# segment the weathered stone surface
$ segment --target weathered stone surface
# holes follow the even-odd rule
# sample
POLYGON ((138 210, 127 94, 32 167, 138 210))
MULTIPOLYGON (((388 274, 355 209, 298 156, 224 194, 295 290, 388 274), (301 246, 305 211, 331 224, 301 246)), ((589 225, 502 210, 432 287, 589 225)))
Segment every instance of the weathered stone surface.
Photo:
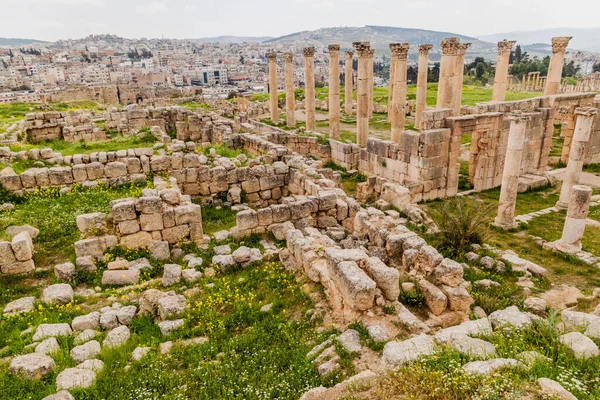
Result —
POLYGON ((458 263, 450 259, 445 258, 439 265, 437 265, 434 269, 432 273, 432 278, 439 284, 446 285, 452 287, 458 287, 463 280, 463 270, 462 266, 458 263))
POLYGON ((347 352, 352 353, 361 353, 362 348, 360 344, 360 338, 359 334, 356 330, 352 329, 348 329, 336 338, 340 344, 347 352))
POLYGON ((51 372, 56 368, 55 364, 52 358, 51 358, 46 355, 38 353, 34 353, 20 356, 18 356, 12 359, 9 366, 9 372, 14 375, 22 376, 28 379, 39 379, 51 372))
POLYGON ((495 358, 490 360, 484 361, 474 361, 463 365, 463 369, 466 373, 471 374, 477 374, 488 375, 502 368, 515 367, 519 365, 518 361, 514 359, 495 358))
POLYGON ((466 336, 452 335, 447 343, 450 347, 459 352, 473 357, 482 358, 488 358, 496 355, 496 349, 492 343, 479 339, 466 336))
POLYGON ((503 310, 499 310, 491 313, 488 317, 492 325, 495 329, 501 327, 505 326, 509 326, 518 329, 520 329, 531 325, 533 321, 532 320, 531 316, 521 312, 516 306, 512 306, 503 310))
POLYGON ((277 223, 270 226, 269 227, 269 231, 273 233, 273 234, 277 240, 285 240, 286 238, 287 232, 293 229, 294 229, 294 227, 293 223, 289 221, 286 221, 282 223, 277 223))
POLYGON ((139 361, 151 351, 151 347, 137 347, 132 353, 132 359, 135 361, 139 361))
POLYGON ((101 351, 101 347, 99 341, 93 340, 82 345, 74 347, 71 351, 70 354, 74 361, 79 364, 89 359, 95 358, 101 351))
POLYGON ((175 264, 164 264, 164 271, 162 281, 163 286, 170 286, 178 283, 181 281, 182 271, 182 266, 175 264))
POLYGON ((34 309, 35 299, 34 297, 24 297, 17 300, 15 300, 7 304, 4 309, 3 312, 4 315, 11 315, 20 313, 24 313, 32 311, 34 309))
POLYGON ((251 249, 245 246, 241 246, 233 252, 232 255, 233 260, 237 263, 243 263, 249 261, 251 255, 250 250, 251 249))
POLYGON ((446 310, 448 301, 447 297, 444 294, 438 287, 426 280, 423 279, 419 282, 419 286, 425 300, 426 304, 435 316, 440 315, 446 310))
POLYGON ((47 304, 56 305, 63 305, 68 303, 72 301, 74 296, 73 290, 71 286, 67 284, 56 284, 47 287, 43 290, 40 299, 43 303, 47 304))
POLYGON ((399 366, 407 362, 413 361, 422 356, 431 355, 435 350, 435 344, 432 338, 424 334, 417 336, 417 337, 400 342, 391 341, 385 345, 382 358, 386 365, 390 367, 399 366))
POLYGON ((598 347, 591 339, 584 335, 578 332, 571 332, 560 337, 560 342, 564 345, 573 353, 576 358, 581 359, 585 359, 593 357, 600 355, 600 351, 598 347))
POLYGON ((133 318, 134 318, 137 311, 137 307, 134 305, 129 305, 131 306, 126 306, 119 308, 116 312, 117 318, 119 323, 123 325, 129 325, 133 318))
POLYGON ((164 261, 170 259, 170 254, 169 243, 166 241, 158 241, 152 240, 149 245, 149 250, 152 258, 159 260, 163 260, 164 261))
POLYGON ((42 324, 38 326, 34 335, 32 339, 35 342, 43 340, 50 337, 57 337, 70 336, 72 333, 71 327, 66 323, 59 323, 57 324, 42 324))
POLYGON ((493 332, 492 326, 490 322, 486 317, 481 319, 468 321, 456 326, 451 327, 440 330, 434 336, 436 343, 440 344, 447 343, 452 336, 484 336, 491 335, 493 332))
POLYGON ((367 326, 367 331, 370 338, 377 342, 385 342, 389 340, 389 336, 387 332, 387 331, 383 325, 376 324, 372 324, 367 326))
POLYGON ((534 297, 528 297, 524 302, 524 308, 536 314, 541 315, 545 314, 547 305, 546 301, 540 298, 534 297))
POLYGON ((122 325, 110 331, 103 342, 103 347, 111 348, 115 348, 120 346, 126 343, 130 336, 130 331, 128 327, 122 325))
POLYGON ((68 391, 64 390, 55 394, 44 397, 42 400, 75 400, 75 399, 68 391))
POLYGON ((185 322, 182 318, 178 320, 161 321, 157 323, 161 332, 161 334, 166 335, 170 334, 171 332, 180 328, 184 325, 185 322))
POLYGON ((544 395, 552 397, 552 398, 568 400, 577 400, 577 398, 556 381, 546 378, 538 378, 537 382, 541 388, 544 395))
POLYGON ((79 316, 74 318, 71 325, 73 330, 78 331, 84 331, 89 329, 94 330, 98 329, 100 325, 100 312, 92 312, 85 315, 79 316))
POLYGON ((140 274, 140 270, 123 270, 109 271, 107 270, 103 272, 102 281, 102 285, 128 285, 135 284, 139 282, 140 274))
POLYGON ((186 310, 187 306, 187 302, 186 298, 182 295, 178 295, 174 296, 170 296, 164 297, 158 300, 159 313, 162 320, 167 320, 177 315, 182 314, 186 310))
POLYGON ((376 257, 370 257, 365 265, 365 269, 368 275, 375 281, 377 285, 382 291, 387 300, 393 301, 397 300, 400 293, 399 280, 400 274, 397 269, 389 267, 378 258, 376 257))
POLYGON ((45 340, 38 344, 35 348, 35 353, 39 353, 47 355, 50 355, 59 351, 60 351, 60 346, 56 338, 52 337, 45 340))
POLYGON ((192 284, 197 282, 202 276, 202 272, 198 271, 194 269, 185 269, 183 270, 182 271, 182 277, 185 282, 190 283, 192 284))
POLYGON ((333 276, 337 283, 344 299, 351 307, 359 311, 363 311, 373 307, 376 287, 376 283, 353 261, 345 261, 335 264, 328 262, 328 267, 332 276, 333 276))
POLYGON ((33 253, 33 243, 30 235, 28 231, 22 231, 13 237, 11 243, 12 249, 14 253, 15 257, 18 261, 27 261, 32 259, 33 253))
POLYGON ((57 376, 56 380, 56 384, 57 390, 66 390, 81 389, 90 388, 94 383, 96 379, 96 372, 86 369, 73 368, 69 368, 64 370, 57 376))
POLYGON ((56 278, 62 281, 69 281, 73 279, 76 273, 75 267, 72 263, 68 262, 67 263, 59 264, 54 267, 54 271, 56 278))
POLYGON ((213 256, 212 261, 213 265, 217 266, 223 271, 225 271, 236 264, 231 255, 215 255, 217 256, 213 256))
POLYGON ((561 314, 562 321, 565 325, 567 329, 572 330, 586 330, 589 326, 600 323, 600 316, 598 316, 591 314, 569 310, 563 310, 561 314))

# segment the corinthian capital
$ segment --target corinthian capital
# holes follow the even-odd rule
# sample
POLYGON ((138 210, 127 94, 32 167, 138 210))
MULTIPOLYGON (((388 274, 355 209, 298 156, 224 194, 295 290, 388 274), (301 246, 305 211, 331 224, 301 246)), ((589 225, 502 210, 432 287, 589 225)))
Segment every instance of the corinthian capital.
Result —
POLYGON ((267 53, 267 57, 269 61, 270 62, 276 62, 277 54, 274 52, 269 52, 267 53))
POLYGON ((432 49, 433 45, 431 44, 422 44, 418 46, 419 52, 419 54, 422 55, 428 55, 429 51, 432 49))
POLYGON ((303 53, 305 57, 314 57, 315 52, 315 48, 311 46, 312 47, 307 47, 303 49, 303 53))
POLYGON ((513 45, 517 42, 515 41, 510 41, 505 39, 503 40, 498 42, 498 55, 502 56, 503 55, 510 55, 513 45))
POLYGON ((564 52, 566 49, 572 37, 556 37, 552 38, 552 51, 553 53, 557 53, 564 52))
POLYGON ((286 52, 283 54, 283 58, 284 62, 289 63, 287 62, 291 63, 293 60, 293 54, 290 52, 286 52))
POLYGON ((331 56, 332 55, 339 55, 340 45, 336 44, 331 44, 328 46, 328 50, 331 56))
POLYGON ((370 50, 370 42, 353 42, 353 46, 357 51, 359 57, 368 57, 368 53, 370 50))
POLYGON ((405 59, 407 58, 407 54, 410 46, 409 43, 392 43, 388 46, 390 47, 391 57, 394 59, 405 59))
POLYGON ((449 37, 451 38, 446 38, 442 40, 441 44, 442 52, 443 55, 456 55, 458 50, 458 46, 460 43, 458 38, 454 37, 449 37))

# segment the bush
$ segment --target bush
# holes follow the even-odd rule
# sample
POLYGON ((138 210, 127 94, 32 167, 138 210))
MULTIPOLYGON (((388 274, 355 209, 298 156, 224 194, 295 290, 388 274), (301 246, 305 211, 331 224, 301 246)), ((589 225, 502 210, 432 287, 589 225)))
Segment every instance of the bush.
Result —
POLYGON ((441 207, 432 209, 432 216, 441 231, 433 235, 433 238, 439 251, 448 257, 457 258, 469 251, 472 243, 481 244, 485 241, 489 234, 489 214, 494 205, 490 205, 486 206, 477 200, 468 200, 463 197, 457 197, 443 203, 441 207))

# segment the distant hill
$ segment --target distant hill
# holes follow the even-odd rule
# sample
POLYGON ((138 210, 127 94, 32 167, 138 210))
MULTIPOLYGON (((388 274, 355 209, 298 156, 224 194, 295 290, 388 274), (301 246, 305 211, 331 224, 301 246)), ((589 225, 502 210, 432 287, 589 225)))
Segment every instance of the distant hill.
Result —
POLYGON ((477 56, 483 56, 488 59, 495 59, 497 52, 496 45, 494 44, 456 33, 432 31, 428 30, 381 26, 366 26, 364 27, 346 27, 324 28, 312 31, 303 31, 265 41, 266 43, 309 46, 310 45, 322 47, 332 43, 340 44, 342 49, 352 49, 352 42, 361 41, 370 41, 373 48, 379 53, 389 54, 389 44, 395 42, 408 42, 411 46, 409 57, 414 60, 418 55, 418 45, 426 43, 435 44, 430 54, 430 59, 439 60, 441 56, 440 43, 446 37, 458 37, 463 42, 469 42, 473 43, 467 54, 467 59, 471 59, 477 56))
POLYGON ((490 35, 481 36, 480 40, 495 42, 503 39, 516 40, 519 44, 526 45, 541 43, 545 43, 550 44, 552 37, 561 36, 571 36, 574 38, 570 41, 569 48, 574 49, 600 53, 600 28, 569 28, 565 27, 532 31, 520 31, 501 33, 490 35))
POLYGON ((4 38, 0 37, 0 46, 6 46, 15 47, 25 45, 45 43, 44 41, 37 40, 33 39, 17 38, 4 38))
POLYGON ((231 43, 254 42, 264 42, 268 40, 272 39, 272 37, 253 37, 231 36, 220 36, 216 37, 211 37, 199 38, 198 40, 205 42, 214 43, 218 42, 225 43, 231 43))

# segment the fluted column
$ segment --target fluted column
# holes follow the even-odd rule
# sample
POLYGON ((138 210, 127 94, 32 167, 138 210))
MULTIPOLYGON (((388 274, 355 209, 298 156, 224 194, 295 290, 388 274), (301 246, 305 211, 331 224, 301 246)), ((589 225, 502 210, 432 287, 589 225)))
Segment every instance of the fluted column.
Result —
POLYGON ((353 111, 353 97, 352 99, 353 91, 353 58, 354 52, 348 49, 345 53, 345 89, 345 93, 344 110, 347 115, 352 115, 353 111))
POLYGON ((396 44, 392 43, 388 46, 390 46, 390 57, 389 80, 388 92, 387 111, 387 120, 390 124, 392 121, 392 109, 391 111, 392 106, 394 87, 393 89, 394 83, 394 79, 395 69, 393 63, 392 56, 393 58, 392 51, 392 47, 396 44))
POLYGON ((296 126, 295 109, 294 79, 293 68, 293 55, 290 51, 283 54, 284 64, 285 83, 286 101, 286 119, 287 127, 292 128, 296 126))
POLYGON ((314 59, 315 47, 308 47, 303 49, 305 65, 305 101, 306 123, 306 129, 310 131, 316 130, 315 115, 315 89, 314 66, 314 59))
POLYGON ((552 40, 552 54, 547 75, 547 77, 544 95, 553 95, 559 93, 562 74, 565 53, 571 37, 554 37, 552 40))
POLYGON ((495 73, 492 101, 505 101, 505 97, 508 85, 508 77, 509 61, 512 48, 516 41, 509 41, 505 39, 502 41, 498 42, 498 48, 497 61, 495 73))
POLYGON ((373 114, 374 86, 374 56, 375 50, 369 48, 368 56, 369 60, 368 63, 368 67, 367 71, 369 75, 368 80, 369 89, 368 90, 369 100, 368 104, 369 108, 369 118, 371 118, 373 114))
POLYGON ((596 114, 598 109, 590 107, 585 107, 575 109, 576 122, 572 141, 569 154, 569 159, 564 173, 561 191, 560 198, 556 205, 557 208, 566 209, 568 205, 571 194, 571 188, 579 183, 580 176, 584 163, 596 114))
POLYGON ((277 67, 276 52, 270 52, 267 54, 268 60, 269 86, 270 102, 270 109, 271 119, 273 123, 278 123, 279 117, 278 103, 277 82, 277 67))
POLYGON ((392 84, 393 91, 392 102, 390 109, 391 113, 391 141, 395 143, 400 143, 400 133, 404 130, 405 120, 406 90, 407 70, 407 53, 409 49, 409 43, 395 43, 390 44, 391 58, 391 70, 393 70, 394 80, 392 84))
POLYGON ((329 113, 329 122, 330 138, 338 139, 340 135, 340 107, 339 60, 339 52, 340 46, 336 44, 333 44, 328 46, 329 54, 329 95, 328 99, 329 113))
POLYGON ((452 37, 441 40, 442 53, 438 89, 436 108, 453 108, 453 93, 454 87, 453 82, 455 73, 455 69, 459 40, 458 38, 452 37))
POLYGON ((509 132, 506 156, 502 178, 502 183, 499 201, 498 212, 494 222, 495 225, 504 229, 515 229, 518 225, 514 219, 515 209, 518 190, 518 183, 523 150, 523 146, 527 124, 531 117, 523 115, 519 113, 510 113, 511 122, 509 132))
POLYGON ((416 97, 415 127, 419 129, 423 111, 427 106, 426 100, 427 96, 428 62, 429 64, 428 54, 434 45, 430 44, 421 44, 419 47, 418 74, 417 78, 416 97))
POLYGON ((462 105, 462 95, 464 75, 464 63, 466 51, 471 45, 471 43, 459 43, 457 50, 456 62, 455 66, 454 83, 452 106, 454 110, 454 115, 458 116, 460 113, 462 105))
POLYGON ((369 99, 368 70, 370 47, 370 42, 356 42, 352 44, 357 51, 358 57, 358 68, 357 91, 357 144, 362 147, 365 147, 367 143, 369 123, 369 110, 368 103, 369 99))

